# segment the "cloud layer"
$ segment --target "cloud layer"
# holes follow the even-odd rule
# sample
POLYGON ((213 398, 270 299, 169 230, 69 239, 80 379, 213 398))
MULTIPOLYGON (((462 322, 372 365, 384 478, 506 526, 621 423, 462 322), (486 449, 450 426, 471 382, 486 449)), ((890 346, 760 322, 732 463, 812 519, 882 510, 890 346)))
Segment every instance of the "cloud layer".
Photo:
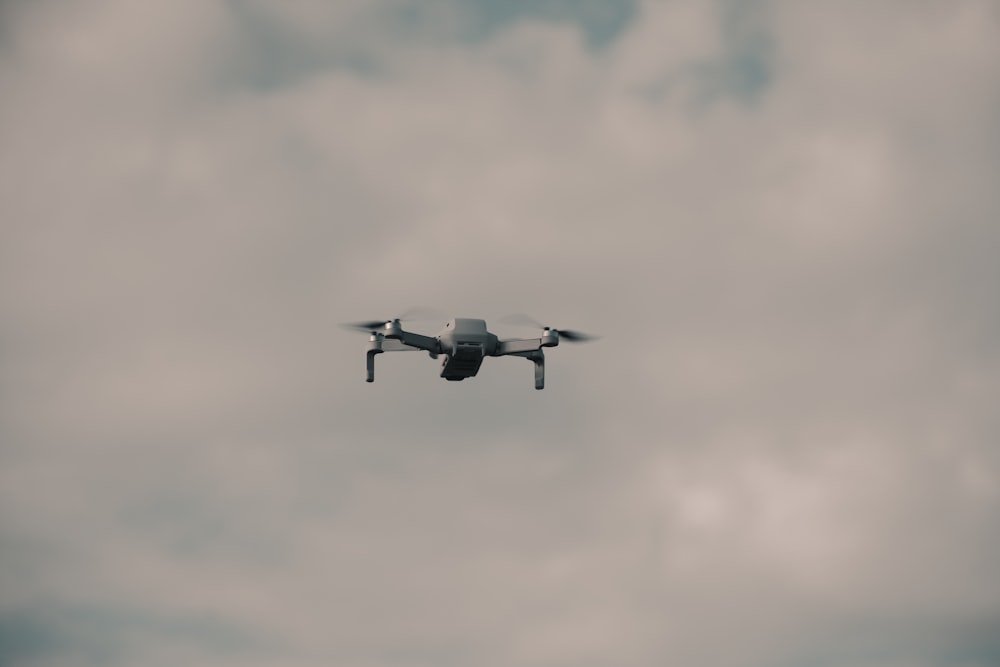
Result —
POLYGON ((607 665, 982 667, 1000 662, 1000 538, 999 308, 996 303, 1000 152, 1000 18, 991 2, 805 6, 800 3, 543 3, 493 15, 483 3, 176 2, 156 8, 108 0, 83 8, 64 2, 6 4, 0 11, 0 338, 0 601, 0 663, 15 665, 607 665), (546 391, 532 390, 530 363, 489 359, 477 379, 445 384, 425 355, 382 355, 375 385, 363 383, 363 340, 336 327, 339 322, 392 315, 422 303, 491 321, 514 311, 604 335, 596 344, 552 350, 546 391))

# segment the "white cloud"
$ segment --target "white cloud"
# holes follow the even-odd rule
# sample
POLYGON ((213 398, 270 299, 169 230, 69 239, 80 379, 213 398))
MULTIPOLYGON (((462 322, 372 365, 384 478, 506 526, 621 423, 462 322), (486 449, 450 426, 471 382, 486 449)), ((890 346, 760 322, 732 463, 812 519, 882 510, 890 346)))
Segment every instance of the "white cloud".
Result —
POLYGON ((1 570, 5 619, 29 617, 43 640, 20 659, 62 659, 69 609, 99 610, 130 647, 101 663, 139 661, 172 647, 187 661, 292 664, 636 664, 765 665, 804 662, 950 665, 993 661, 1000 590, 992 584, 1000 463, 994 453, 998 314, 993 300, 997 82, 995 12, 987 2, 856 9, 771 3, 754 19, 770 30, 772 78, 755 96, 720 88, 710 67, 731 57, 725 5, 647 2, 617 42, 594 52, 567 26, 518 21, 477 44, 394 39, 385 11, 300 3, 283 10, 257 6, 259 30, 290 31, 268 43, 224 4, 188 4, 146 11, 106 2, 86 12, 59 4, 6 10, 19 24, 0 64, 7 103, 0 111, 0 215, 3 221, 0 535, 12 554, 1 570), (427 303, 477 317, 525 311, 553 324, 604 333, 597 344, 551 351, 547 391, 534 392, 523 360, 489 360, 481 378, 444 384, 425 355, 382 355, 375 386, 363 383, 363 343, 334 325, 427 303), (252 85, 263 42, 289 49, 287 34, 299 34, 310 49, 266 86, 252 85), (379 64, 368 74, 337 61, 322 42, 345 34, 379 64), (226 648, 193 631, 202 617, 261 639, 226 648), (145 616, 141 629, 114 620, 120 608, 145 616))

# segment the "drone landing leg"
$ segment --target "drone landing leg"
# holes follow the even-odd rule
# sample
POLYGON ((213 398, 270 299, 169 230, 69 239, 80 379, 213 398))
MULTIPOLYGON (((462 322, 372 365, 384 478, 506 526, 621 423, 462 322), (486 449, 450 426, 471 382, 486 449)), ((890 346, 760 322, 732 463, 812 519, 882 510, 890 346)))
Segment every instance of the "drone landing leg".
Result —
POLYGON ((374 362, 375 356, 376 355, 384 352, 380 349, 369 349, 366 356, 367 366, 367 382, 374 382, 374 370, 375 366, 374 362))
POLYGON ((544 388, 545 367, 544 364, 544 356, 543 351, 539 350, 527 356, 529 359, 534 362, 535 378, 535 389, 540 390, 544 388))

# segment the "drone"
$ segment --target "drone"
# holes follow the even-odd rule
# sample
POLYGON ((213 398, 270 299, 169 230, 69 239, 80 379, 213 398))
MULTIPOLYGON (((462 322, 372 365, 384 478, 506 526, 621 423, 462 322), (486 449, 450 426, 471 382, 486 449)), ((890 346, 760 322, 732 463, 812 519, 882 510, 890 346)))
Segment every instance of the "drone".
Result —
POLYGON ((374 382, 375 355, 391 351, 426 351, 433 360, 443 355, 440 377, 450 381, 459 381, 476 376, 486 357, 516 356, 526 358, 534 363, 535 390, 544 389, 545 367, 544 348, 558 346, 560 341, 579 342, 591 341, 594 337, 580 332, 544 326, 526 316, 512 316, 502 320, 509 323, 530 325, 542 329, 541 336, 534 338, 502 339, 488 331, 486 321, 482 319, 466 318, 452 318, 436 336, 427 336, 404 330, 399 317, 386 320, 375 320, 345 324, 347 328, 370 333, 366 354, 367 364, 367 382, 374 382))

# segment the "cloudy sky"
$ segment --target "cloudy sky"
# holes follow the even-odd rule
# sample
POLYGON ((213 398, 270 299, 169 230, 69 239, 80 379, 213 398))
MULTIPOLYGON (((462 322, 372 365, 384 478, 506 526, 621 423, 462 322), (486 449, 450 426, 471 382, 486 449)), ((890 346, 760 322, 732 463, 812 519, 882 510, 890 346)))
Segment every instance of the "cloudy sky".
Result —
MULTIPOLYGON (((0 5, 0 656, 3 666, 421 667, 425 666, 988 667, 1000 665, 1000 260, 1000 6, 989 0, 843 2, 570 0, 466 1, 185 0, 170 2, 11 0, 0 5), (531 364, 521 359, 489 359, 476 379, 448 384, 425 354, 380 356, 376 384, 364 383, 364 337, 339 329, 339 322, 393 316, 415 305, 491 320, 516 312, 601 335, 599 342, 551 350, 545 391, 533 390, 531 364)), ((413 329, 433 334, 442 322, 415 321, 413 329)), ((499 324, 498 334, 530 335, 530 330, 499 324)))

